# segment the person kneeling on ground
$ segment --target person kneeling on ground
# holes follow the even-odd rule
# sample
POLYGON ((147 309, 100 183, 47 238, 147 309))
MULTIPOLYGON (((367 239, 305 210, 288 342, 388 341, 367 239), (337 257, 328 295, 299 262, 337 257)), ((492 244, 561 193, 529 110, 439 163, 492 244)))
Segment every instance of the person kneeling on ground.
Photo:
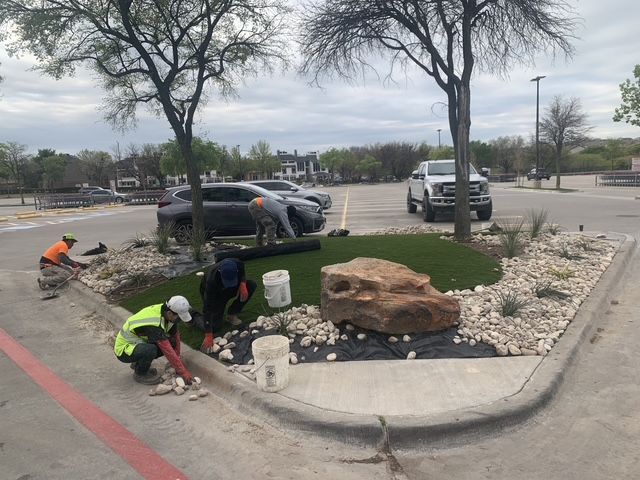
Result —
POLYGON ((222 328, 225 308, 230 299, 235 298, 227 311, 227 321, 232 325, 241 325, 241 321, 237 316, 252 296, 256 288, 256 282, 245 279, 245 267, 243 262, 234 258, 228 258, 216 263, 211 268, 202 278, 200 286, 200 292, 203 303, 203 315, 194 317, 193 325, 205 332, 205 337, 200 350, 210 354, 214 343, 214 331, 218 331, 222 328))
POLYGON ((176 374, 184 379, 185 383, 192 384, 193 376, 186 368, 180 358, 180 336, 178 328, 179 321, 190 322, 192 318, 190 314, 190 306, 188 300, 182 296, 173 296, 166 303, 149 306, 129 317, 119 332, 115 341, 114 352, 119 361, 130 364, 134 372, 133 377, 138 383, 153 385, 161 382, 161 376, 155 368, 151 368, 152 361, 164 355, 167 360, 176 371, 176 374))
POLYGON ((294 206, 285 206, 276 200, 265 197, 257 197, 249 202, 248 207, 250 213, 256 224, 256 246, 276 245, 276 226, 278 222, 281 224, 290 238, 295 238, 296 236, 290 224, 289 217, 294 217, 296 210, 294 206), (264 236, 266 232, 266 242, 265 244, 264 236))
POLYGON ((68 252, 77 241, 76 237, 71 233, 65 233, 61 240, 57 242, 47 249, 40 258, 39 265, 42 277, 37 279, 39 287, 44 290, 59 285, 78 273, 80 269, 84 269, 89 266, 83 263, 71 260, 68 256, 68 252))

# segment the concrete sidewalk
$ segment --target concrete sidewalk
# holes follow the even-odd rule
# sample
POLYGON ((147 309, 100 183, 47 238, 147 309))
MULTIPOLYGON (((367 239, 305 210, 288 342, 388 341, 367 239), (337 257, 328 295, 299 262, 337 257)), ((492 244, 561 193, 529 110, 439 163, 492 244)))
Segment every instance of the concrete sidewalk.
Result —
MULTIPOLYGON (((618 291, 619 282, 636 249, 636 239, 626 237, 613 261, 579 311, 560 341, 546 357, 500 357, 483 359, 401 360, 301 364, 290 367, 290 385, 279 393, 271 394, 259 391, 255 383, 239 372, 233 372, 216 360, 183 346, 185 361, 215 392, 240 411, 280 427, 364 446, 377 447, 390 443, 396 448, 405 449, 440 446, 489 435, 530 418, 548 404, 558 390, 566 373, 571 367, 581 344, 590 337, 618 291)), ((68 295, 76 302, 110 320, 118 326, 130 315, 126 310, 110 305, 83 285, 75 283, 68 295)))

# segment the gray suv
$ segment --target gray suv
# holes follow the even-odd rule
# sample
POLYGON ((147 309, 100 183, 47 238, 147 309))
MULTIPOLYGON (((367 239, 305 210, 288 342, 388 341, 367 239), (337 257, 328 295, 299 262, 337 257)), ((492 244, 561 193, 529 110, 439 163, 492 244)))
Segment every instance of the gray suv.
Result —
POLYGON ((282 196, 306 199, 319 205, 325 210, 329 209, 332 205, 332 200, 329 194, 325 192, 306 188, 296 185, 295 183, 283 180, 260 180, 256 181, 247 182, 261 187, 267 190, 272 191, 282 196))
MULTIPOLYGON (((248 210, 248 202, 257 197, 267 197, 272 198, 284 204, 296 207, 295 216, 289 220, 296 236, 320 231, 324 228, 326 220, 321 207, 314 203, 303 199, 285 198, 252 184, 244 183, 213 183, 202 185, 205 228, 210 236, 235 236, 256 234, 255 224, 248 210)), ((160 227, 172 222, 176 225, 174 236, 178 242, 185 243, 188 239, 188 232, 192 226, 191 190, 189 184, 168 189, 158 202, 157 218, 160 227)), ((287 236, 282 226, 278 223, 276 232, 279 238, 287 236)))

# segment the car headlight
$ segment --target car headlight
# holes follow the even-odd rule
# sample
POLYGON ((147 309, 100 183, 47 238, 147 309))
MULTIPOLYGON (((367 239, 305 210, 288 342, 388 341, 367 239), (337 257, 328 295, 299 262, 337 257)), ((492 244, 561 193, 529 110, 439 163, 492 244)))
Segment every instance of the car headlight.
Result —
POLYGON ((489 192, 489 186, 488 182, 481 182, 480 185, 480 192, 483 194, 488 194, 489 192))
POLYGON ((432 185, 433 195, 441 195, 443 190, 442 185, 443 184, 437 183, 433 183, 432 185))
POLYGON ((317 206, 313 205, 296 205, 295 208, 304 210, 312 212, 316 212, 318 208, 317 206))

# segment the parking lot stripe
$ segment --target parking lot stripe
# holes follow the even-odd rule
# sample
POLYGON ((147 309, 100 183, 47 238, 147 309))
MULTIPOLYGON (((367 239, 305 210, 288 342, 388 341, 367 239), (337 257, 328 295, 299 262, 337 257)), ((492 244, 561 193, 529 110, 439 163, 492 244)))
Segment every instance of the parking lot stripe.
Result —
POLYGON ((342 229, 346 229, 347 213, 348 209, 349 195, 349 187, 347 187, 347 189, 344 202, 344 206, 342 214, 341 224, 340 228, 342 229))
POLYGON ((34 356, 23 346, 0 328, 0 349, 37 384, 83 425, 124 460, 144 478, 150 480, 182 480, 188 477, 164 459, 121 425, 57 376, 45 365, 34 356))

